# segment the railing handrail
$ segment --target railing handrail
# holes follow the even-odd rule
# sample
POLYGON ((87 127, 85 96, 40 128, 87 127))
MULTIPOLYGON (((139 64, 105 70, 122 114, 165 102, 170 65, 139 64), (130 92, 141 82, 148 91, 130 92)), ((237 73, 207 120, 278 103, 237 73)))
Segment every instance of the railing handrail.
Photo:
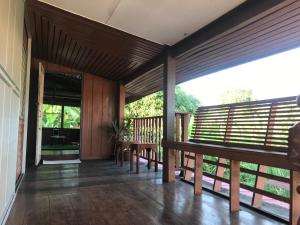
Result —
POLYGON ((238 106, 251 105, 255 105, 267 103, 274 103, 278 102, 291 101, 295 100, 296 101, 297 96, 290 96, 292 97, 288 97, 278 98, 268 99, 252 101, 248 101, 236 103, 221 104, 208 106, 201 106, 196 110, 203 109, 217 108, 228 107, 238 106))
MULTIPOLYGON (((146 119, 151 119, 162 118, 163 116, 164 115, 160 115, 158 116, 143 117, 133 117, 125 118, 129 120, 146 119)), ((175 115, 188 115, 193 113, 187 112, 175 112, 175 115)))

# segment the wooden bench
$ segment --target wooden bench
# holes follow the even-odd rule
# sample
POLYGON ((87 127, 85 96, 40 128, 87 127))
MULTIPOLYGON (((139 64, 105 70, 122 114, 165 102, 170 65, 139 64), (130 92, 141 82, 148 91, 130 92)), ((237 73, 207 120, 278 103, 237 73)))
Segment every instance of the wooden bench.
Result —
POLYGON ((287 156, 288 150, 288 139, 289 129, 292 125, 300 120, 300 109, 296 103, 296 97, 283 98, 267 100, 232 104, 203 107, 198 108, 195 115, 192 133, 192 138, 187 142, 182 142, 162 141, 163 148, 181 150, 185 152, 189 152, 188 155, 192 153, 195 160, 194 175, 194 184, 195 194, 200 194, 202 189, 202 172, 203 155, 209 155, 219 157, 219 163, 224 164, 224 159, 230 160, 230 211, 234 212, 239 210, 240 196, 240 163, 241 161, 259 164, 258 174, 267 166, 277 167, 291 170, 290 189, 291 187, 290 208, 290 224, 296 224, 300 214, 300 207, 292 207, 296 202, 300 202, 300 198, 296 191, 297 183, 300 183, 300 176, 297 168, 290 163, 287 156))

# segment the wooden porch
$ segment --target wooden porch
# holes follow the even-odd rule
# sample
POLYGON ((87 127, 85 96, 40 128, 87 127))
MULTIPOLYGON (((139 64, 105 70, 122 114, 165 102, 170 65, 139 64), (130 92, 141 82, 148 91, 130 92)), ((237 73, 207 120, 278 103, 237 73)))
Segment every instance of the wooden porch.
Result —
POLYGON ((228 200, 205 191, 201 196, 194 196, 193 186, 177 180, 173 183, 163 183, 161 170, 157 173, 147 170, 145 164, 141 166, 141 171, 139 175, 129 173, 129 165, 125 164, 123 168, 116 166, 112 160, 86 162, 72 165, 44 165, 35 170, 29 171, 25 176, 8 219, 6 225, 48 225, 53 224, 57 225, 74 224, 78 225, 115 224, 123 225, 142 224, 201 224, 205 225, 218 224, 240 224, 273 225, 282 223, 243 207, 237 213, 230 213, 228 200))
MULTIPOLYGON (((175 114, 175 86, 186 81, 300 46, 300 0, 258 0, 248 1, 240 0, 222 1, 225 5, 217 4, 210 9, 211 1, 195 1, 190 5, 177 0, 178 4, 167 1, 160 7, 153 1, 141 1, 145 4, 130 4, 126 1, 103 1, 95 5, 79 1, 25 0, 4 0, 0 5, 0 12, 8 19, 0 29, 4 34, 0 42, 4 53, 0 54, 0 169, 0 225, 52 225, 137 224, 279 224, 288 222, 259 211, 263 195, 289 204, 289 224, 296 225, 300 217, 300 196, 297 190, 300 179, 299 168, 292 166, 287 155, 288 151, 295 148, 300 149, 300 143, 294 143, 294 138, 287 139, 289 128, 296 122, 300 122, 300 112, 294 98, 278 106, 270 101, 263 109, 259 108, 262 102, 256 103, 254 108, 229 107, 206 108, 197 112, 191 140, 188 136, 188 114, 175 114), (81 106, 80 134, 75 142, 81 141, 78 155, 83 164, 41 166, 42 107, 49 97, 43 95, 45 75, 54 76, 61 75, 81 77, 79 86, 71 85, 76 91, 70 97, 81 106), (163 89, 163 116, 154 118, 135 118, 133 125, 134 139, 139 144, 157 144, 160 169, 158 173, 147 170, 145 162, 141 167, 140 174, 130 173, 128 162, 121 168, 109 159, 115 155, 115 142, 123 141, 118 138, 112 139, 112 121, 120 127, 124 125, 124 105, 163 89), (263 190, 268 178, 289 185, 289 196, 280 196, 263 190), (223 183, 228 183, 229 200, 204 190, 204 177, 214 178, 214 192, 220 192, 223 183), (240 189, 253 191, 252 210, 240 203, 240 189), (280 177, 267 173, 267 166, 289 170, 290 176, 280 177), (241 172, 255 176, 255 184, 250 187, 243 184, 240 179, 241 172), (206 173, 203 169, 204 164, 214 165, 217 169, 215 174, 206 173), (257 170, 242 168, 240 162, 258 164, 257 170), (184 175, 185 183, 178 178, 179 169, 184 175), (205 155, 217 157, 217 161, 208 160, 205 155), (228 178, 224 174, 224 169, 230 170, 228 178), (211 124, 218 126, 217 132, 211 124), (291 112, 297 115, 291 119, 291 112), (194 187, 186 182, 194 182, 194 187), (257 116, 257 107, 261 113, 257 116), (197 17, 203 14, 204 18, 197 17)), ((64 112, 62 108, 60 129, 64 129, 64 112)), ((51 128, 52 137, 66 139, 65 135, 55 134, 51 128)), ((52 103, 58 104, 57 97, 51 95, 52 103)), ((64 81, 62 87, 69 86, 64 81)))

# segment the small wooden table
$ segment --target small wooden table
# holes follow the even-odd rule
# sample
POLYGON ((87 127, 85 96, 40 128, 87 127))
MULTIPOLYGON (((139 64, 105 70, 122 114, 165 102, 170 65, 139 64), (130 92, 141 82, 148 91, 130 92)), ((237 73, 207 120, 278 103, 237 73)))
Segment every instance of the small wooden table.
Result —
POLYGON ((151 164, 152 158, 151 160, 150 153, 151 151, 155 153, 155 172, 159 171, 158 170, 158 159, 157 144, 151 143, 132 143, 130 146, 130 171, 134 170, 133 169, 133 154, 135 150, 136 152, 136 173, 139 174, 139 154, 140 154, 142 150, 146 150, 147 152, 148 165, 148 169, 151 169, 151 164))

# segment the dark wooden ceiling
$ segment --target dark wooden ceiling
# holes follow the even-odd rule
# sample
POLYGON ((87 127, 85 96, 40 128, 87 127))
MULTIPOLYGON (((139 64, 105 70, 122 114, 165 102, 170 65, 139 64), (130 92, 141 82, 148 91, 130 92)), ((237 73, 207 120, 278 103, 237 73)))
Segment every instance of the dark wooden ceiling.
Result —
POLYGON ((124 79, 139 67, 153 58, 162 52, 164 46, 135 36, 79 16, 70 13, 44 3, 34 0, 27 0, 26 9, 32 37, 32 53, 33 57, 53 63, 73 68, 85 72, 101 76, 110 79, 119 81, 124 79))
POLYGON ((162 89, 162 72, 163 52, 168 47, 176 59, 176 74, 177 84, 227 68, 300 46, 300 0, 249 0, 200 30, 173 46, 163 46, 73 14, 34 0, 27 0, 27 12, 33 43, 33 57, 57 64, 104 77, 124 83, 126 87, 127 101, 132 101, 162 89))
POLYGON ((56 104, 73 105, 80 106, 81 102, 81 75, 72 73, 70 74, 62 74, 50 73, 46 73, 45 76, 44 99, 44 103, 49 104, 56 104))

